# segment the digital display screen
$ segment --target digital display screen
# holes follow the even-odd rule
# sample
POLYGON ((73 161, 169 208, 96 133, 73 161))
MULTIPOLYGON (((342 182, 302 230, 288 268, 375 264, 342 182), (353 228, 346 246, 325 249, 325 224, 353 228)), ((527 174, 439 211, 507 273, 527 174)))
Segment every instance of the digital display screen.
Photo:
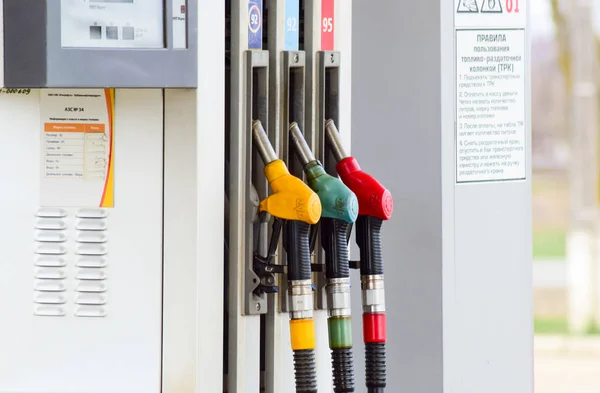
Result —
POLYGON ((68 48, 135 48, 156 49, 165 48, 164 15, 164 0, 61 0, 61 36, 62 46, 68 48))

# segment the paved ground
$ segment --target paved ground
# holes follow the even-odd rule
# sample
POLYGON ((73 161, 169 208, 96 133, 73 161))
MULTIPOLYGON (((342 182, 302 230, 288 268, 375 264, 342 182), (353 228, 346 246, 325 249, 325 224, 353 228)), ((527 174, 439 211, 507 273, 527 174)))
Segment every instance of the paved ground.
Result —
POLYGON ((535 344, 535 393, 600 393, 600 338, 575 338, 565 339, 550 337, 536 337, 535 344))

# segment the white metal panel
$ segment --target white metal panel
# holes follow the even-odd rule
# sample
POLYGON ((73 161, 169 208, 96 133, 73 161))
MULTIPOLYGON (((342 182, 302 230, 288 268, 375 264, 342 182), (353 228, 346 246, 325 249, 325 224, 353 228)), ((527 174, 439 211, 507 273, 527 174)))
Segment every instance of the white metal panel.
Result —
MULTIPOLYGON (((258 393, 260 388, 260 315, 242 315, 244 311, 244 288, 245 284, 244 269, 244 243, 248 240, 242 235, 243 225, 235 226, 231 225, 230 230, 228 293, 228 324, 229 329, 228 356, 229 361, 227 387, 229 392, 258 393)), ((246 143, 250 143, 251 138, 250 131, 245 129, 245 100, 244 87, 246 82, 244 53, 248 48, 248 0, 232 0, 231 31, 231 89, 229 98, 231 102, 230 132, 233 140, 233 133, 239 133, 242 143, 236 144, 232 143, 231 156, 231 171, 234 171, 234 156, 242 158, 246 143)), ((230 217, 246 217, 245 211, 243 189, 237 185, 229 191, 230 217)), ((237 170, 241 172, 245 164, 239 160, 237 170)))
MULTIPOLYGON (((223 17, 207 18, 211 22, 199 24, 198 32, 198 56, 203 59, 198 65, 198 81, 200 88, 196 90, 165 90, 165 121, 164 254, 163 375, 163 393, 223 392, 223 193, 219 191, 224 189, 224 92, 225 86, 223 60, 225 40, 209 39, 217 32, 223 35, 225 22, 223 17)), ((207 2, 201 9, 202 15, 224 15, 224 2, 207 2)))
MULTIPOLYGON (((210 265, 207 260, 201 265, 196 245, 198 237, 197 184, 197 171, 195 90, 165 90, 165 151, 164 220, 164 255, 163 372, 163 389, 164 393, 177 392, 195 392, 196 376, 196 345, 201 324, 196 313, 199 301, 199 287, 198 274, 202 267, 210 265)), ((210 280, 206 280, 207 290, 218 276, 213 276, 210 280)), ((218 286, 214 289, 213 295, 219 295, 218 286)), ((222 265, 222 261, 212 261, 212 264, 222 265)))
MULTIPOLYGON (((442 330, 442 355, 447 355, 442 361, 442 374, 437 369, 435 376, 442 376, 441 387, 442 391, 452 391, 463 392, 457 388, 461 382, 458 370, 462 367, 458 361, 450 361, 451 357, 459 354, 461 350, 461 342, 457 338, 464 334, 460 318, 457 313, 458 307, 455 294, 457 283, 455 279, 457 274, 456 267, 455 242, 456 238, 455 225, 456 213, 454 208, 456 196, 454 192, 450 192, 455 186, 455 150, 450 146, 455 147, 454 122, 447 121, 454 118, 455 107, 454 100, 456 93, 454 87, 454 67, 445 67, 441 66, 441 77, 444 82, 439 85, 441 100, 440 112, 441 124, 440 144, 445 147, 440 149, 441 191, 442 208, 441 223, 442 239, 441 250, 443 259, 441 276, 442 282, 442 322, 441 326, 434 325, 436 334, 442 330)), ((454 27, 454 4, 447 2, 439 7, 442 14, 440 20, 440 31, 451 31, 454 27)), ((454 59, 454 34, 441 34, 440 39, 440 49, 442 59, 454 59)), ((439 382, 435 380, 435 386, 439 386, 439 382)), ((395 381, 392 375, 389 380, 395 381)), ((435 344, 439 343, 436 336, 435 344)))
POLYGON ((203 2, 199 12, 198 20, 202 20, 204 13, 215 16, 210 24, 206 23, 198 24, 198 57, 203 60, 198 62, 198 88, 195 92, 196 118, 196 150, 197 180, 195 184, 197 196, 197 236, 196 241, 197 263, 201 268, 197 273, 197 296, 200 300, 197 305, 196 317, 199 325, 195 354, 197 375, 195 387, 195 393, 223 392, 223 340, 227 340, 223 333, 223 319, 224 263, 223 239, 224 227, 224 210, 225 104, 225 70, 223 65, 225 21, 223 16, 225 7, 224 2, 203 2), (213 39, 216 31, 221 39, 213 39), (211 302, 206 303, 207 296, 211 302), (207 321, 205 316, 212 318, 207 321))
MULTIPOLYGON (((101 318, 74 317, 74 258, 67 258, 65 304, 66 315, 61 317, 45 317, 33 316, 34 215, 39 206, 40 160, 40 122, 39 91, 33 90, 30 95, 0 95, 0 120, 3 125, 0 131, 5 141, 0 147, 1 165, 7 169, 0 174, 3 191, 0 195, 2 253, 0 269, 0 305, 3 315, 0 333, 0 392, 159 392, 161 367, 162 239, 162 94, 160 90, 118 90, 116 96, 115 127, 115 209, 108 209, 108 248, 106 274, 107 317, 101 318)), ((72 225, 65 232, 71 237, 74 232, 72 225)), ((73 223, 73 210, 69 209, 71 216, 69 223, 73 223)))
MULTIPOLYGON (((383 249, 386 273, 386 296, 395 300, 387 309, 388 327, 388 390, 441 393, 502 392, 529 393, 533 392, 531 246, 531 167, 526 168, 528 181, 462 185, 457 186, 455 176, 455 51, 454 18, 458 2, 402 2, 386 0, 373 7, 367 2, 354 2, 353 151, 364 169, 376 176, 392 191, 395 203, 394 217, 383 225, 383 249)), ((531 107, 528 87, 525 108, 531 107)), ((527 163, 531 162, 528 148, 527 163)))
MULTIPOLYGON (((164 269, 163 362, 163 393, 223 392, 223 284, 224 263, 223 245, 224 217, 223 213, 224 167, 224 69, 223 65, 224 39, 207 39, 217 33, 224 34, 224 17, 204 18, 211 23, 200 23, 197 33, 199 57, 198 72, 199 90, 165 90, 165 103, 164 269)), ((224 2, 206 2, 201 9, 202 15, 224 16, 224 2)))
POLYGON ((167 90, 165 97, 165 216, 164 317, 163 392, 222 392, 223 352, 223 192, 223 172, 224 142, 223 123, 222 99, 215 104, 214 95, 208 96, 204 90, 167 90))
POLYGON ((352 1, 335 0, 335 12, 337 25, 335 29, 335 49, 341 52, 340 81, 340 111, 338 128, 343 138, 343 142, 348 152, 350 151, 352 132, 352 124, 351 120, 352 112, 352 65, 353 61, 352 48, 352 1))
MULTIPOLYGON (((444 383, 444 391, 469 392, 474 391, 528 393, 533 392, 533 342, 531 194, 531 124, 530 29, 523 17, 529 15, 530 1, 521 1, 519 13, 509 13, 506 6, 502 22, 494 22, 495 27, 525 27, 524 74, 516 73, 521 79, 523 99, 525 154, 525 180, 449 185, 451 179, 455 181, 455 173, 444 173, 445 180, 442 192, 443 210, 454 210, 454 255, 444 255, 443 269, 453 270, 453 276, 444 276, 443 287, 444 327, 444 367, 451 367, 444 383), (447 194, 452 193, 454 202, 447 194)), ((458 16, 447 2, 441 9, 441 96, 442 108, 456 104, 457 92, 448 85, 456 83, 457 72, 450 73, 451 67, 446 66, 459 51, 453 53, 448 50, 453 29, 451 22, 454 13, 454 23, 458 29, 458 16)), ((445 117, 449 111, 444 111, 442 119, 442 150, 447 157, 456 149, 455 140, 449 137, 454 131, 451 119, 458 121, 456 117, 445 117)), ((483 24, 483 29, 493 27, 492 22, 483 24)))
MULTIPOLYGON (((0 23, 0 87, 1 89, 4 85, 4 28, 3 23, 0 23)), ((0 21, 3 21, 3 0, 0 0, 0 21)))

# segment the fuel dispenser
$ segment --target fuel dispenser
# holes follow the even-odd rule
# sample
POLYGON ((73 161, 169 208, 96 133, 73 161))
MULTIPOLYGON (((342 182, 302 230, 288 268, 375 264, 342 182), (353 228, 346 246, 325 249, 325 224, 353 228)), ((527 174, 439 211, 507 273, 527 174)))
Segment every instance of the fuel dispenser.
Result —
POLYGON ((524 266, 530 250, 530 173, 529 59, 526 0, 518 7, 466 9, 459 2, 355 2, 340 0, 0 0, 0 218, 0 393, 342 393, 424 389, 462 392, 465 386, 495 393, 530 388, 530 304, 524 299, 532 290, 524 266), (384 287, 383 223, 391 219, 394 207, 391 192, 363 169, 349 152, 353 134, 359 138, 385 128, 386 117, 396 109, 404 110, 403 125, 420 133, 399 132, 401 142, 383 146, 382 163, 394 155, 403 184, 387 184, 403 200, 403 218, 385 226, 398 242, 387 249, 397 263, 385 266, 403 284, 384 287), (387 328, 400 321, 410 335, 397 335, 404 351, 388 358, 387 328), (472 157, 455 144, 457 136, 504 154, 472 157), (501 106, 456 98, 463 94, 510 97, 501 106), (491 340, 490 333, 505 320, 521 327, 491 340), (413 34, 389 34, 389 25, 425 37, 429 45, 414 45, 413 34), (386 306, 386 290, 403 299, 392 314, 386 306), (363 82, 365 68, 380 57, 388 58, 363 82), (485 131, 457 135, 458 123, 485 131), (485 57, 488 67, 477 67, 482 51, 507 55, 485 57), (352 305, 362 305, 362 319, 352 315, 352 305), (467 113, 486 112, 485 124, 467 113), (422 299, 416 313, 406 299, 422 299), (361 104, 352 109, 352 88, 363 89, 353 97, 361 104), (475 171, 473 159, 493 169, 475 171), (483 314, 484 330, 472 329, 483 314), (352 67, 360 67, 357 78, 352 86, 352 67), (411 61, 390 61, 405 56, 409 47, 411 61), (511 284, 510 291, 496 285, 497 281, 511 284), (411 84, 397 75, 411 75, 411 84), (387 376, 387 367, 401 371, 387 376))
POLYGON ((170 0, 154 2, 150 5, 132 0, 63 0, 57 1, 3 0, 4 12, 3 26, 4 36, 4 86, 8 88, 72 88, 87 87, 154 88, 158 87, 197 88, 197 36, 190 28, 197 26, 198 1, 170 0))
POLYGON ((192 0, 143 1, 137 0, 0 0, 0 133, 9 143, 0 145, 0 160, 9 171, 0 172, 3 252, 0 267, 0 308, 6 321, 0 329, 0 393, 259 392, 357 392, 352 330, 350 268, 361 265, 368 392, 381 392, 385 385, 385 314, 379 225, 391 215, 391 197, 376 181, 369 182, 345 152, 350 144, 350 103, 351 15, 349 5, 341 0, 231 0, 224 3, 192 0), (349 240, 354 225, 361 254, 360 263, 350 261, 349 240), (373 205, 375 195, 383 200, 384 216, 373 205))

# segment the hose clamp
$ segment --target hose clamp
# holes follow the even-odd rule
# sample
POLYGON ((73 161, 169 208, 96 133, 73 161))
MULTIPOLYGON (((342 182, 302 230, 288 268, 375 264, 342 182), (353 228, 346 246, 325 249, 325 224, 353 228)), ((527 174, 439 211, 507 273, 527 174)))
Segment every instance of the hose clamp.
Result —
POLYGON ((334 278, 328 280, 326 287, 327 297, 327 302, 329 306, 329 316, 334 317, 342 317, 351 315, 351 301, 350 282, 350 278, 334 278))
POLYGON ((384 279, 384 275, 366 275, 361 277, 362 300, 363 312, 365 313, 376 313, 385 312, 385 300, 384 279))
POLYGON ((291 280, 289 283, 289 304, 289 310, 292 319, 298 319, 313 318, 313 302, 312 280, 291 280))

